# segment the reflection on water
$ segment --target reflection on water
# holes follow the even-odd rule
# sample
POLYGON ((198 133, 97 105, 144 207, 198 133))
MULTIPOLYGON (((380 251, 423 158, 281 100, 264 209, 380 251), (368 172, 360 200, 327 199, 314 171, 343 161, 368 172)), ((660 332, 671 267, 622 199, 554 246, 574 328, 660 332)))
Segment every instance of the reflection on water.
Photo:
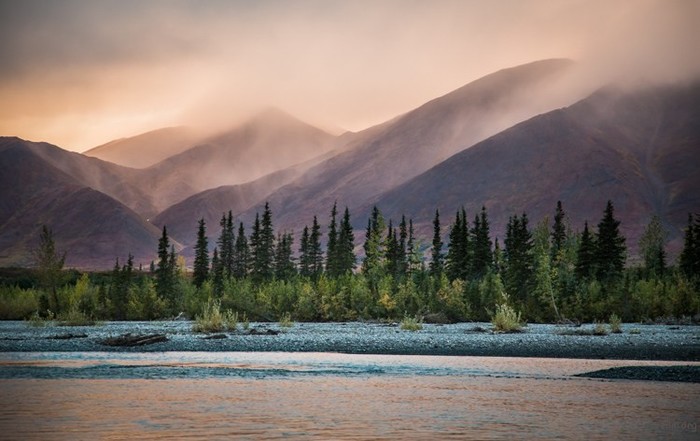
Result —
POLYGON ((51 353, 47 354, 0 354, 0 439, 225 439, 233 437, 248 439, 304 438, 321 439, 491 439, 498 438, 641 439, 697 439, 700 414, 700 384, 594 380, 568 377, 572 374, 626 364, 651 364, 647 362, 460 357, 370 356, 337 354, 183 353, 145 354, 51 353))

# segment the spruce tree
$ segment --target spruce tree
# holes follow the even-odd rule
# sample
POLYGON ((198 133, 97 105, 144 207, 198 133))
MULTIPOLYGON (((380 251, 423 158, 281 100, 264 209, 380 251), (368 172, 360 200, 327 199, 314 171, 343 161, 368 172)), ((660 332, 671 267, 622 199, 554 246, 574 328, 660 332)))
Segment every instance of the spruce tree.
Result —
POLYGON ((654 215, 645 229, 639 241, 639 248, 643 258, 645 269, 649 275, 662 276, 666 268, 666 257, 665 246, 668 234, 664 229, 658 216, 654 215))
POLYGON ((239 280, 245 278, 249 271, 250 253, 248 242, 245 232, 244 224, 240 222, 237 236, 234 247, 234 259, 233 276, 239 280))
POLYGON ((162 234, 158 244, 158 263, 155 272, 156 292, 160 298, 167 301, 171 297, 174 286, 174 270, 172 260, 170 254, 170 241, 167 232, 166 226, 163 226, 162 234))
POLYGON ((219 249, 219 256, 220 262, 223 268, 224 278, 230 278, 233 276, 234 256, 234 239, 235 241, 233 226, 232 213, 230 210, 227 215, 224 213, 220 222, 221 230, 220 236, 217 244, 219 249))
POLYGON ((594 271, 595 247, 594 239, 590 233, 587 220, 584 225, 584 229, 581 235, 580 241, 577 252, 575 273, 578 278, 584 280, 588 279, 592 276, 594 271))
POLYGON ((608 200, 603 217, 599 223, 595 243, 594 264, 595 262, 596 275, 599 281, 607 281, 619 278, 622 274, 626 256, 625 239, 620 233, 619 229, 620 221, 614 218, 614 210, 612 202, 608 200))
POLYGON ((680 269, 689 279, 700 278, 700 216, 688 213, 688 222, 684 236, 684 246, 679 258, 679 265, 680 269))
POLYGON ((321 246, 321 236, 322 234, 316 216, 314 216, 311 230, 309 236, 308 250, 311 276, 314 278, 319 278, 323 271, 323 254, 321 246))
POLYGON ((468 263, 469 259, 468 255, 469 251, 469 236, 466 221, 466 214, 463 208, 462 210, 457 212, 454 224, 451 227, 449 238, 448 251, 446 258, 447 275, 449 280, 454 280, 458 279, 467 280, 468 263))
POLYGON ((275 258, 275 277, 279 280, 289 280, 295 275, 295 269, 292 257, 292 251, 293 237, 291 233, 287 233, 283 234, 279 234, 278 237, 275 258))
POLYGON ((205 221, 202 217, 198 224, 198 231, 197 238, 194 250, 195 255, 193 269, 193 282, 195 286, 199 288, 209 277, 209 262, 208 239, 206 235, 206 226, 205 221))
POLYGON ((212 284, 215 295, 219 296, 223 295, 224 285, 223 266, 220 261, 218 254, 218 250, 215 246, 213 253, 211 264, 212 284))
POLYGON ((438 210, 436 210, 433 222, 433 233, 432 250, 430 266, 429 265, 430 272, 437 280, 443 272, 444 268, 444 255, 442 251, 443 242, 441 236, 441 230, 438 210))
POLYGON ((306 277, 311 277, 311 260, 309 252, 309 244, 310 240, 309 229, 307 225, 305 225, 302 234, 299 251, 299 272, 301 276, 306 277))
POLYGON ((348 208, 346 206, 340 225, 340 230, 338 236, 338 240, 336 252, 337 253, 338 267, 337 274, 338 276, 352 273, 355 267, 356 259, 354 252, 354 234, 350 219, 350 213, 348 208))
POLYGON ((552 260, 556 261, 559 253, 565 243, 567 234, 566 233, 565 214, 563 210, 561 201, 557 201, 556 211, 554 218, 554 223, 551 234, 551 252, 552 260))
POLYGON ((333 277, 337 277, 340 273, 339 269, 338 243, 337 211, 337 202, 334 202, 331 213, 330 223, 328 233, 328 240, 326 254, 326 272, 333 277))
POLYGON ((63 278, 63 267, 65 262, 66 254, 61 254, 57 252, 52 230, 43 224, 40 236, 40 242, 38 248, 33 251, 34 262, 38 271, 39 280, 42 288, 51 297, 51 303, 47 297, 42 296, 42 309, 46 310, 51 306, 58 315, 63 309, 58 297, 58 287, 62 284, 63 278))
POLYGON ((490 228, 486 208, 482 206, 481 212, 475 218, 473 227, 471 231, 472 241, 472 253, 471 266, 472 278, 482 278, 491 269, 493 261, 490 234, 490 228))
POLYGON ((272 279, 274 272, 273 263, 274 259, 275 239, 272 221, 272 214, 268 202, 266 202, 261 223, 259 246, 256 263, 257 269, 257 275, 260 280, 268 280, 272 279))
POLYGON ((508 223, 504 244, 505 270, 505 284, 507 292, 515 298, 524 304, 528 302, 528 294, 531 283, 533 263, 533 248, 532 235, 529 230, 527 216, 524 212, 521 217, 516 216, 511 216, 508 223))
POLYGON ((368 221, 364 246, 365 256, 363 263, 362 269, 365 274, 372 274, 378 277, 383 265, 384 248, 383 231, 385 227, 384 219, 379 209, 375 206, 372 211, 371 217, 368 221))
POLYGON ((397 259, 399 263, 398 273, 400 277, 404 277, 407 273, 408 269, 407 246, 408 234, 408 229, 406 221, 405 215, 403 215, 399 226, 399 238, 397 252, 397 259))

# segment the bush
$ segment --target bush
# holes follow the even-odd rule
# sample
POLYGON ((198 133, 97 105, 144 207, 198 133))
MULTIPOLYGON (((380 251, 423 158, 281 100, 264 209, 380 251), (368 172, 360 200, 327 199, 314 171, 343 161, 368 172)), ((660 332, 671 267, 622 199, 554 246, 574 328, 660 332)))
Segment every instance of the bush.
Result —
POLYGON ((222 313, 219 301, 212 301, 210 300, 202 313, 195 317, 195 322, 192 327, 193 332, 203 332, 207 333, 214 332, 220 332, 226 330, 235 330, 237 325, 238 315, 230 310, 228 310, 222 313))
POLYGON ((290 312, 289 314, 288 312, 283 314, 280 318, 279 325, 281 327, 287 328, 291 328, 294 324, 291 318, 290 312))
POLYGON ((16 286, 11 287, 0 287, 0 320, 19 320, 27 318, 39 309, 39 292, 33 289, 23 289, 16 286))
POLYGON ((423 323, 421 318, 416 317, 404 316, 404 317, 400 324, 400 329, 410 331, 420 331, 423 327, 423 323))
POLYGON ((508 296, 503 294, 503 302, 496 305, 496 310, 492 317, 491 321, 496 332, 508 333, 515 332, 520 332, 522 329, 523 323, 521 319, 521 313, 514 311, 516 310, 507 304, 508 296))
POLYGON ((622 322, 620 317, 614 313, 610 316, 609 320, 610 330, 613 333, 622 333, 622 329, 621 326, 622 322))
POLYGON ((604 322, 594 322, 595 326, 593 331, 593 335, 602 336, 608 335, 608 330, 604 322))
POLYGON ((77 309, 77 307, 73 307, 67 311, 63 312, 56 317, 57 322, 58 326, 93 326, 99 323, 93 316, 85 314, 85 313, 77 309))
POLYGON ((41 315, 37 309, 28 317, 27 322, 30 326, 35 327, 42 327, 54 325, 54 314, 49 310, 46 311, 46 316, 41 315))

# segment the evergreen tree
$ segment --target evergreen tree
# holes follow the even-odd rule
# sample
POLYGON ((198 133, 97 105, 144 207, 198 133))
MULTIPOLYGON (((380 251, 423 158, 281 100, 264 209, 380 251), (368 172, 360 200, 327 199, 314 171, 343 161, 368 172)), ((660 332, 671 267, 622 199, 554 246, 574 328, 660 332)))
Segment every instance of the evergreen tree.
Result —
POLYGON ((486 208, 482 206, 481 213, 475 217, 474 224, 471 232, 472 240, 472 257, 471 262, 472 278, 482 278, 491 268, 493 264, 493 260, 490 235, 490 228, 486 208))
POLYGON ((158 244, 158 263, 155 271, 156 291, 159 297, 164 300, 168 301, 173 294, 175 280, 174 275, 175 267, 174 258, 171 258, 170 250, 171 246, 166 227, 164 225, 161 237, 158 244))
POLYGON ((398 275, 402 278, 407 274, 408 270, 407 247, 408 233, 408 229, 405 216, 403 214, 399 227, 399 238, 397 252, 397 260, 399 264, 398 275))
POLYGON ((331 277, 336 277, 340 274, 339 267, 338 242, 337 219, 336 221, 337 213, 337 202, 334 202, 331 213, 331 218, 328 233, 328 239, 326 255, 326 271, 331 277))
POLYGON ((563 210, 561 201, 557 201, 556 211, 554 218, 554 223, 551 234, 551 256, 556 262, 557 256, 564 245, 567 236, 566 232, 565 215, 563 210))
POLYGON ((205 221, 203 218, 199 220, 197 238, 194 250, 195 255, 193 273, 193 282, 195 286, 199 288, 209 277, 209 262, 208 239, 206 235, 206 226, 205 221))
POLYGON ((211 262, 211 267, 213 290, 216 295, 221 296, 223 292, 224 286, 223 266, 220 261, 218 254, 218 249, 215 247, 213 251, 213 254, 211 262))
POLYGON ((292 251, 293 237, 291 233, 287 233, 285 234, 279 234, 278 237, 275 258, 275 277, 279 280, 288 280, 293 277, 296 272, 292 257, 292 251))
POLYGON ((311 230, 309 235, 308 248, 310 271, 312 277, 316 279, 323 273, 323 254, 321 246, 321 231, 316 216, 314 216, 311 230))
POLYGON ((528 302, 528 294, 531 282, 533 263, 533 256, 532 251, 533 247, 532 236, 528 227, 528 220, 527 216, 524 212, 520 218, 516 215, 510 217, 507 227, 506 236, 504 240, 505 274, 505 284, 507 292, 524 305, 528 302))
POLYGON ((238 234, 236 238, 234 249, 234 259, 233 276, 239 280, 245 278, 248 273, 249 269, 250 253, 247 238, 245 232, 244 224, 240 221, 239 225, 238 234))
POLYGON ((444 268, 444 255, 442 251, 443 243, 441 237, 441 230, 438 210, 436 210, 433 222, 432 258, 429 266, 431 275, 432 275, 438 279, 443 272, 444 268))
POLYGON ((463 209, 457 212, 454 224, 452 226, 450 232, 448 250, 446 258, 447 275, 450 281, 458 279, 466 280, 468 276, 469 248, 469 234, 466 219, 466 213, 463 209))
POLYGON ((666 257, 665 246, 668 234, 664 229, 658 216, 654 215, 645 229, 639 241, 639 246, 644 262, 645 268, 648 274, 652 275, 661 276, 665 272, 666 266, 666 257))
POLYGON ((40 236, 40 242, 38 247, 33 251, 34 262, 37 269, 41 288, 50 296, 51 301, 46 297, 42 295, 42 309, 46 310, 51 306, 58 315, 62 310, 62 306, 59 301, 58 294, 58 287, 62 284, 63 278, 63 268, 65 261, 66 253, 61 255, 57 252, 53 236, 53 232, 44 224, 40 236))
POLYGON ((299 272, 301 276, 306 277, 311 277, 311 260, 309 252, 309 244, 310 240, 309 229, 307 225, 305 225, 302 234, 299 251, 299 272))
POLYGON ((234 242, 235 240, 233 226, 232 212, 229 210, 228 215, 223 214, 220 221, 221 231, 219 239, 217 244, 219 249, 219 258, 223 269, 224 277, 229 278, 233 277, 234 257, 234 242))
POLYGON ((595 247, 594 239, 589 231, 587 220, 584 225, 584 229, 581 235, 577 253, 575 273, 579 279, 585 280, 591 277, 594 271, 595 247))
POLYGON ((385 254, 386 270, 387 274, 397 279, 399 276, 401 265, 399 247, 399 242, 396 229, 394 229, 392 220, 389 221, 387 235, 385 241, 386 246, 385 249, 385 254))
POLYGON ((350 219, 350 213, 348 208, 346 207, 344 212, 343 219, 341 220, 336 251, 338 264, 337 274, 338 276, 352 273, 355 267, 356 259, 354 252, 354 234, 350 219))
POLYGON ((382 236, 385 226, 383 217, 379 209, 375 206, 372 211, 371 217, 368 221, 364 246, 365 256, 362 268, 364 274, 373 274, 378 276, 382 268, 382 259, 384 255, 384 242, 382 236))
POLYGON ((406 274, 411 275, 422 270, 422 258, 421 253, 419 247, 416 243, 413 224, 412 219, 409 219, 408 234, 406 249, 407 259, 407 269, 406 274))
POLYGON ((127 263, 120 268, 118 258, 116 261, 112 276, 112 281, 110 289, 110 297, 112 308, 112 315, 115 320, 126 320, 126 316, 129 297, 129 290, 133 282, 133 256, 129 253, 127 263))
POLYGON ((696 278, 700 276, 700 216, 695 216, 689 213, 687 226, 685 230, 684 241, 684 246, 679 258, 679 266, 682 272, 690 279, 696 278))
POLYGON ((603 218, 598 225, 598 230, 595 243, 595 248, 594 259, 596 271, 596 275, 599 281, 607 281, 621 277, 624 266, 626 256, 625 239, 620 233, 619 229, 620 221, 614 218, 614 210, 612 202, 608 200, 603 218))
POLYGON ((256 264, 257 270, 256 274, 259 280, 268 280, 272 279, 274 272, 273 264, 274 258, 275 239, 272 221, 272 214, 268 202, 266 202, 261 223, 259 246, 256 255, 256 264))

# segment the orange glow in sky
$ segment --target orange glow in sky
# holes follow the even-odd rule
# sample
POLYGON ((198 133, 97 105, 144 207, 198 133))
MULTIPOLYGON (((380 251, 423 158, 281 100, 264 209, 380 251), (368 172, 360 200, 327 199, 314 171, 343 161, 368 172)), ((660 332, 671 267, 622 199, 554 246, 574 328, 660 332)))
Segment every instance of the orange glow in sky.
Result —
POLYGON ((487 2, 479 0, 432 1, 382 0, 369 2, 327 1, 100 1, 0 1, 0 134, 50 142, 70 150, 82 151, 111 140, 171 125, 228 127, 262 107, 276 106, 319 127, 358 130, 384 121, 495 70, 545 58, 572 58, 587 68, 588 75, 612 79, 644 77, 673 81, 700 73, 700 2, 692 0, 508 0, 487 2))

